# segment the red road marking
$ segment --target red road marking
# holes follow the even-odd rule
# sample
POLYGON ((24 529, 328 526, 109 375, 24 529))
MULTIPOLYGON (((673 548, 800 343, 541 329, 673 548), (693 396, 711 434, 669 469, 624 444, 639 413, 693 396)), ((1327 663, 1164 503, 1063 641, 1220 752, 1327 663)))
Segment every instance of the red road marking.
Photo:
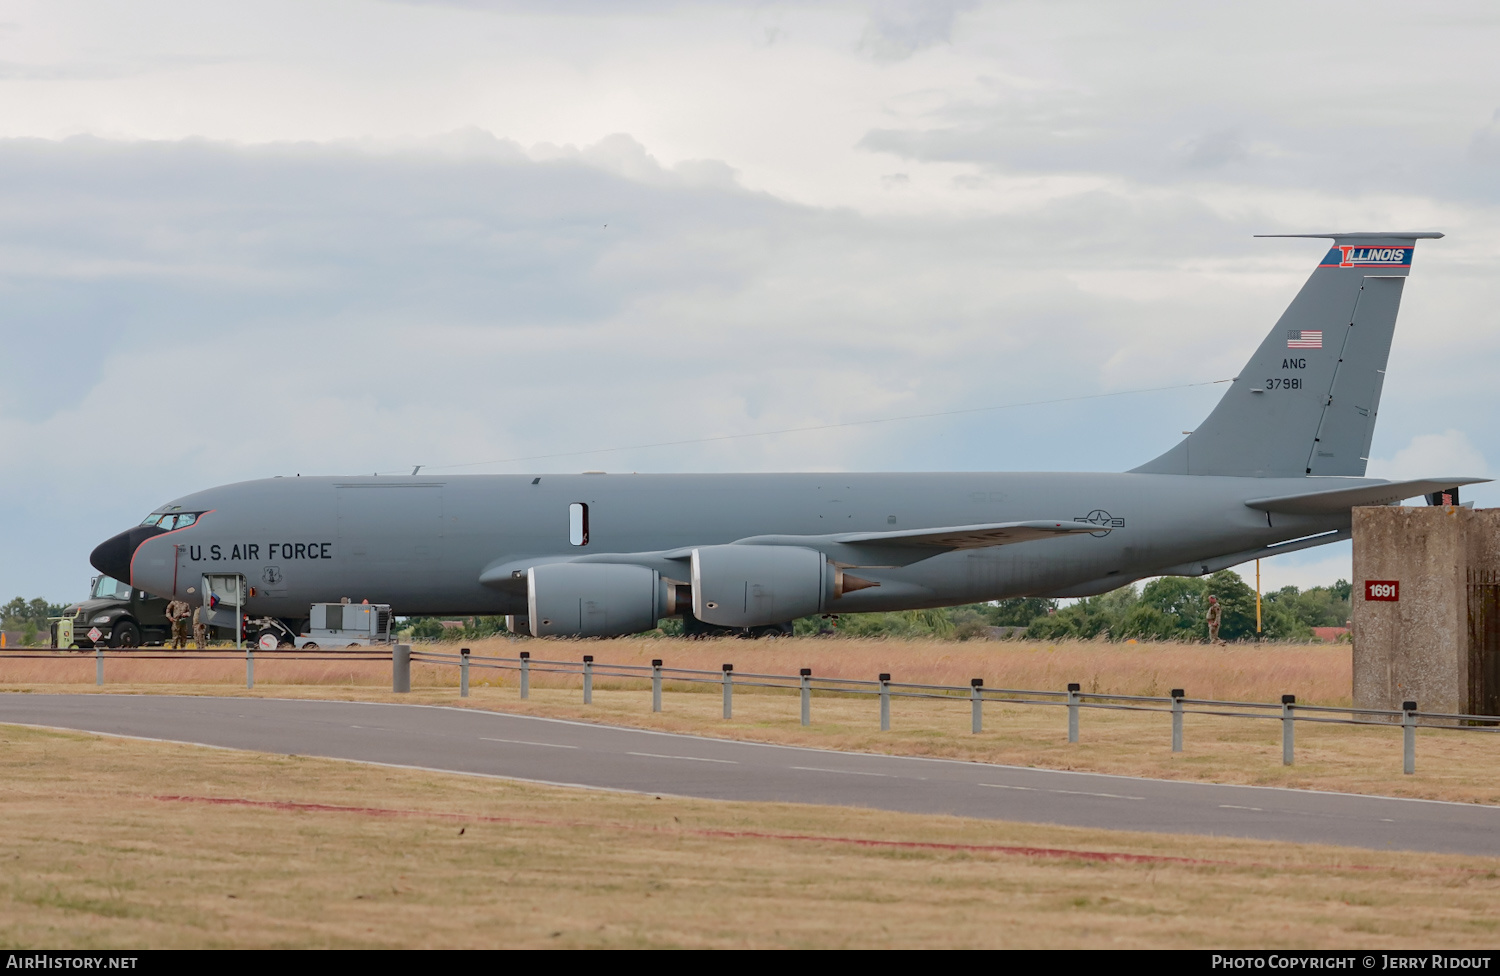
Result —
MULTIPOLYGON (((1005 845, 987 845, 887 840, 834 836, 684 828, 672 829, 589 822, 488 816, 454 813, 237 798, 179 795, 152 796, 157 801, 196 803, 316 813, 338 813, 385 817, 423 817, 457 821, 593 828, 655 832, 719 838, 772 840, 844 844, 875 848, 920 849, 1000 854, 1030 857, 1067 858, 1106 862, 1177 864, 1195 866, 1234 866, 1267 867, 1263 865, 1180 857, 1005 845)), ((1342 867, 1368 871, 1368 866, 1350 865, 1342 867)))

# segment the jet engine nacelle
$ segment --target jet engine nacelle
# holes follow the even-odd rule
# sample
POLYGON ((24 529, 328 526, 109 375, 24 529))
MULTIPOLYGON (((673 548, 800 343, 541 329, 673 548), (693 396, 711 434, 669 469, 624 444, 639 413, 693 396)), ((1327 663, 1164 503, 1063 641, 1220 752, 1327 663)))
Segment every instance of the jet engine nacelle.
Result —
POLYGON ((842 573, 824 554, 811 549, 791 546, 722 545, 694 549, 691 558, 692 609, 696 618, 707 623, 728 627, 754 627, 791 621, 800 617, 822 612, 842 588, 842 573))
POLYGON ((601 637, 620 636, 642 632, 656 627, 659 618, 679 611, 674 607, 675 587, 661 579, 660 574, 648 568, 633 565, 589 563, 551 563, 529 568, 527 576, 528 613, 530 632, 533 636, 601 637))

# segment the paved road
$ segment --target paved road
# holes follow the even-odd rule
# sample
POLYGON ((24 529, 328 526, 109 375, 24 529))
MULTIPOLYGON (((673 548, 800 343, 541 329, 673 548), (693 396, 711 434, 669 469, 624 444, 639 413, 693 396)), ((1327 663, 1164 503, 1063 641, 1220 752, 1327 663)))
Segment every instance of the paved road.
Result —
POLYGON ((915 758, 880 756, 747 743, 455 708, 349 702, 204 697, 0 694, 0 721, 211 745, 273 753, 319 756, 571 785, 729 800, 800 802, 1112 829, 1230 836, 1354 846, 1500 856, 1500 807, 1180 782, 915 758))

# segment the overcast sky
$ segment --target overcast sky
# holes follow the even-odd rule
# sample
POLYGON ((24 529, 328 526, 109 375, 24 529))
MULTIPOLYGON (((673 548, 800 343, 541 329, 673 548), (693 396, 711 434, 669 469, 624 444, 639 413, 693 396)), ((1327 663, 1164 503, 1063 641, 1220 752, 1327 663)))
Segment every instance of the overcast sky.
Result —
MULTIPOLYGON (((88 584, 90 548, 172 497, 216 484, 278 474, 623 470, 1124 470, 1167 449, 1206 414, 1225 387, 1206 384, 1235 375, 1322 255, 1326 242, 1254 240, 1252 234, 1432 228, 1450 236, 1420 245, 1403 307, 1373 446, 1372 475, 1490 474, 1500 455, 1496 424, 1500 226, 1500 8, 1491 3, 1133 3, 275 2, 5 0, 0 6, 0 457, 0 595, 76 599, 88 584), (829 425, 1062 399, 1068 401, 875 424, 829 425), (804 427, 822 430, 645 448, 641 445, 804 427)), ((1265 562, 1270 585, 1327 583, 1350 572, 1347 544, 1265 562)), ((1500 504, 1500 489, 1476 488, 1480 505, 1500 504)))

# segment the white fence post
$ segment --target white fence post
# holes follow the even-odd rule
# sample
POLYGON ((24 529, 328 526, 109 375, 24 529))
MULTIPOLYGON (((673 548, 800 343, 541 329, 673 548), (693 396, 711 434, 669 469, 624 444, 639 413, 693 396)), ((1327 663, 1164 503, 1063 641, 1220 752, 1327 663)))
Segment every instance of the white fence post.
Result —
POLYGON ((1403 731, 1403 770, 1405 774, 1415 774, 1415 761, 1416 701, 1403 701, 1403 713, 1402 717, 1403 731))
POLYGON ((971 687, 971 730, 974 735, 982 732, 982 696, 983 678, 972 678, 970 683, 971 687))
POLYGON ((1294 726, 1293 711, 1296 699, 1295 695, 1285 694, 1281 696, 1282 706, 1283 744, 1283 764, 1290 766, 1294 761, 1294 726))
POLYGON ((593 681, 593 663, 594 659, 593 655, 583 655, 583 703, 587 705, 592 703, 593 681))
POLYGON ((411 687, 411 646, 407 644, 396 644, 393 649, 392 660, 392 687, 393 693, 410 693, 411 687))
POLYGON ((722 714, 724 719, 728 720, 732 718, 733 665, 725 662, 722 666, 722 692, 723 700, 722 714))
POLYGON ((1079 683, 1071 683, 1067 685, 1068 699, 1068 741, 1076 744, 1079 740, 1079 721, 1078 717, 1081 686, 1079 683))
POLYGON ((470 684, 470 649, 466 647, 461 649, 460 654, 461 659, 460 664, 460 693, 461 697, 468 697, 470 684))
POLYGON ((1183 752, 1183 704, 1182 700, 1185 696, 1185 689, 1172 689, 1170 694, 1173 701, 1172 708, 1172 740, 1171 751, 1175 753, 1183 752))
MULTIPOLYGON (((878 677, 880 684, 879 695, 880 731, 890 731, 890 692, 889 685, 891 678, 890 673, 880 673, 878 677)), ((808 724, 805 720, 803 724, 808 724)))
POLYGON ((102 646, 96 644, 96 685, 102 687, 104 683, 104 658, 102 646))
POLYGON ((520 664, 520 698, 525 699, 529 698, 529 662, 530 654, 527 650, 519 652, 520 664))
POLYGON ((801 725, 806 726, 810 725, 810 677, 812 673, 811 668, 802 668, 799 673, 800 681, 801 711, 801 725))
POLYGON ((253 690, 254 686, 254 643, 245 644, 246 658, 246 683, 247 690, 253 690))
POLYGON ((662 659, 652 659, 652 712, 662 712, 662 659))

